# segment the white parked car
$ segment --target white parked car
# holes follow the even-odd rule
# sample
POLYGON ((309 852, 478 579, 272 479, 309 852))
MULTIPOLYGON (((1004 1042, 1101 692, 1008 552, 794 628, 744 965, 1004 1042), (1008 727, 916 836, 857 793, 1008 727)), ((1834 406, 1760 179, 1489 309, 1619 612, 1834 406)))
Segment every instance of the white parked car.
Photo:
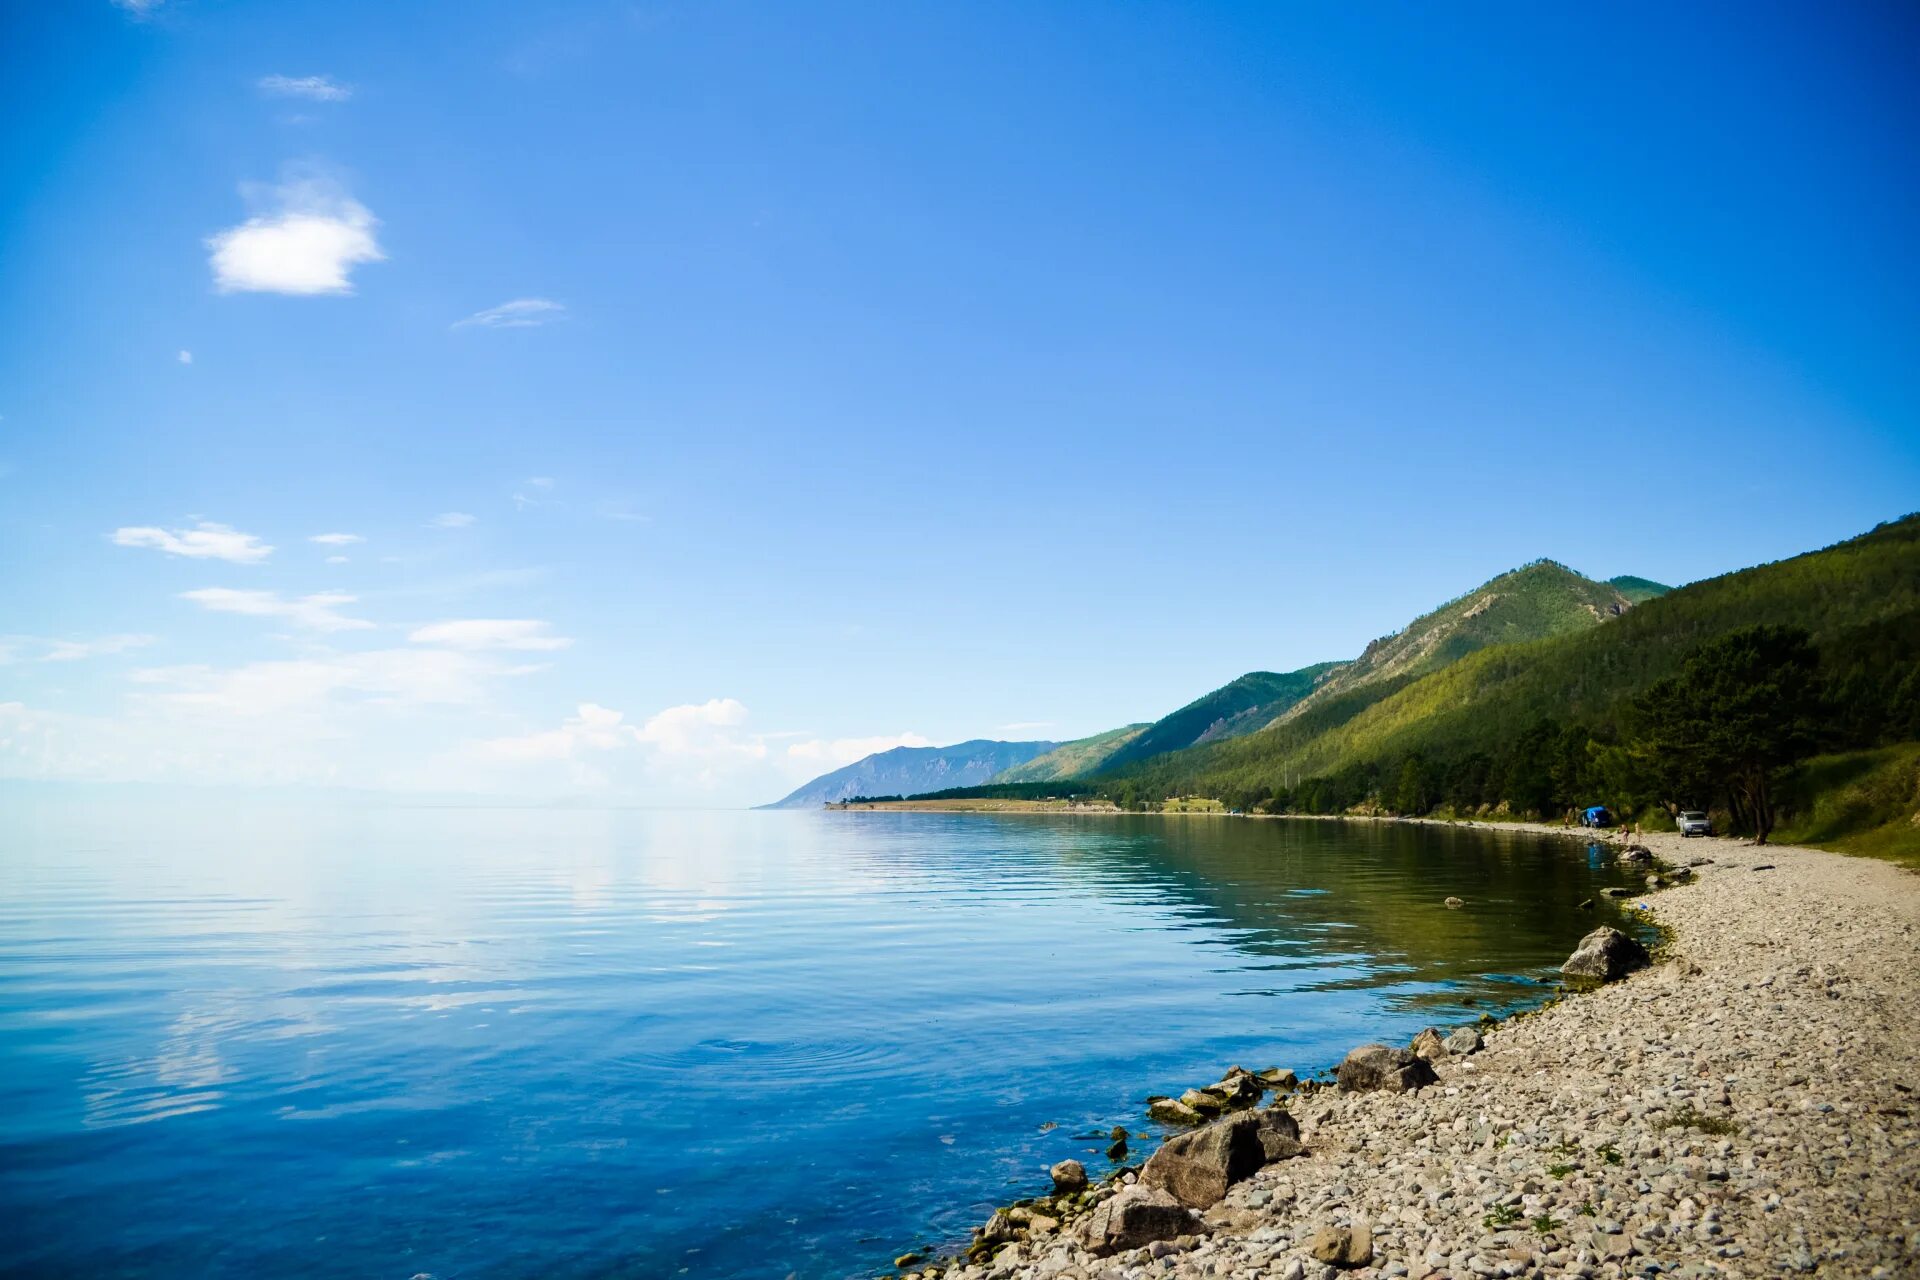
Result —
POLYGON ((1683 811, 1678 815, 1677 824, 1681 837, 1702 836, 1709 836, 1713 834, 1711 822, 1707 814, 1701 811, 1683 811))

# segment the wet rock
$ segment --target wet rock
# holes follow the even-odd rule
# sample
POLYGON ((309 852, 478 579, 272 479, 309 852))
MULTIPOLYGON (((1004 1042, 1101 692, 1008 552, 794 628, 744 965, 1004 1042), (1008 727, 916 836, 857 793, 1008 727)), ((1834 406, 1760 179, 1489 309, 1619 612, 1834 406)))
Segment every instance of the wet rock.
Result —
POLYGON ((1084 1166, 1078 1160, 1068 1159, 1054 1164, 1049 1172, 1053 1182, 1055 1194, 1074 1194, 1085 1190, 1088 1185, 1088 1178, 1084 1166))
POLYGON ((1148 1116, 1159 1123, 1171 1125, 1196 1125, 1204 1122, 1205 1117, 1202 1113, 1180 1100, 1168 1098, 1160 1098, 1150 1101, 1148 1109, 1148 1116))
POLYGON ((1222 1098, 1229 1108, 1238 1108, 1251 1106, 1260 1100, 1265 1090, 1261 1082, 1253 1075, 1236 1068, 1221 1081, 1208 1087, 1204 1092, 1222 1098))
POLYGON ((1261 1119, 1244 1114, 1223 1120, 1169 1139, 1149 1158, 1142 1172, 1142 1183, 1163 1189, 1184 1205, 1204 1209, 1220 1201, 1231 1186, 1258 1171, 1267 1161, 1260 1135, 1261 1119))
POLYGON ((1608 887, 1601 890, 1602 896, 1610 898, 1624 898, 1632 895, 1635 891, 1631 889, 1622 887, 1608 887))
POLYGON ((1418 1057, 1429 1062, 1437 1061, 1447 1056, 1448 1052, 1441 1033, 1438 1028, 1428 1027, 1416 1034, 1411 1043, 1410 1050, 1418 1057))
POLYGON ((1227 1109, 1227 1100, 1222 1096, 1205 1089, 1187 1089, 1178 1100, 1187 1107, 1204 1116, 1212 1116, 1227 1109))
POLYGON ((1450 910, 1457 910, 1462 908, 1466 905, 1464 900, 1454 896, 1450 896, 1444 899, 1443 905, 1450 910))
POLYGON ((1019 1225, 1006 1209, 994 1211, 985 1225, 977 1231, 979 1243, 993 1244, 1011 1241, 1019 1235, 1019 1225))
POLYGON ((1078 1223, 1074 1235, 1089 1253, 1104 1255, 1142 1247, 1158 1240, 1171 1240, 1197 1229, 1193 1215, 1169 1194, 1158 1188, 1137 1185, 1128 1187, 1101 1203, 1078 1223))
POLYGON ((1605 982, 1615 980, 1647 965, 1650 959, 1643 945, 1618 930, 1608 926, 1602 926, 1584 937, 1575 951, 1561 967, 1562 974, 1605 982))
POLYGON ((1409 1051, 1381 1044, 1366 1044, 1351 1050, 1336 1070, 1336 1078, 1341 1089, 1350 1092, 1379 1091, 1402 1092, 1437 1082, 1437 1078, 1430 1065, 1409 1051))
POLYGON ((1650 862, 1652 858, 1651 851, 1642 846, 1635 845, 1623 848, 1618 855, 1618 859, 1623 862, 1632 863, 1650 862))
POLYGON ((1276 1091, 1291 1091, 1298 1086, 1298 1080, 1293 1070, 1274 1068, 1261 1072, 1260 1077, 1269 1088, 1276 1091))

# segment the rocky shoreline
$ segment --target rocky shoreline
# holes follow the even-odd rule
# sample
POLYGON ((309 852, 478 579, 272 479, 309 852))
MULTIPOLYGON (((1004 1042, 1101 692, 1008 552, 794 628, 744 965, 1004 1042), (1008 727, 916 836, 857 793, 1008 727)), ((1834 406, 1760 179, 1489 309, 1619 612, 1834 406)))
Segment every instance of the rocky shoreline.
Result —
POLYGON ((1586 991, 1490 1028, 1433 1028, 1408 1047, 1360 1046, 1341 1065, 1337 1082, 1295 1082, 1291 1072, 1227 1070, 1217 1084, 1151 1103, 1156 1122, 1187 1126, 1138 1165, 1091 1186, 1077 1161, 1054 1166, 1054 1192, 998 1211, 960 1256, 929 1262, 905 1255, 899 1273, 920 1280, 1121 1280, 1242 1276, 1248 1280, 1332 1280, 1336 1277, 1731 1276, 1794 1274, 1877 1277, 1920 1276, 1920 877, 1883 863, 1809 850, 1649 835, 1651 914, 1668 939, 1651 962, 1633 941, 1604 928, 1588 936, 1565 970, 1586 991))

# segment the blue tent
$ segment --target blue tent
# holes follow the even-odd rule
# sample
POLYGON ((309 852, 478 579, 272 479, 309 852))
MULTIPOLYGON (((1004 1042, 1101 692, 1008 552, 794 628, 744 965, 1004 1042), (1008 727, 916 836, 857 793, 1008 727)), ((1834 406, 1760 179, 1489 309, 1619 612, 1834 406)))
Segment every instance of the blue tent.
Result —
POLYGON ((1584 825, 1597 828, 1611 826, 1613 821, 1610 811, 1604 806, 1594 806, 1586 809, 1583 814, 1584 825))

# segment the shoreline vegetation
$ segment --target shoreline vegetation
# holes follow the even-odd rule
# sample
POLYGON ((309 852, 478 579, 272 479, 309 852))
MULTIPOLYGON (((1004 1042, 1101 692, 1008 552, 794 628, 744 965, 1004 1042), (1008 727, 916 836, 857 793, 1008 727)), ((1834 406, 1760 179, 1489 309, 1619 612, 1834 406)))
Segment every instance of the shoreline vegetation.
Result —
MULTIPOLYGON (((1331 1079, 1298 1079, 1292 1069, 1224 1067, 1220 1082, 1145 1103, 1141 1130, 1115 1133, 1114 1173, 1094 1182, 1075 1159, 1052 1166, 1052 1189, 996 1211, 960 1250, 919 1249, 899 1256, 890 1274, 924 1280, 1193 1280, 1213 1276, 1268 1280, 1474 1280, 1481 1277, 1743 1276, 1761 1274, 1891 1277, 1920 1273, 1920 1083, 1910 1080, 1920 1038, 1920 877, 1884 862, 1798 847, 1652 833, 1631 841, 1611 831, 1616 857, 1648 867, 1642 915, 1660 936, 1652 955, 1614 929, 1596 928, 1563 968, 1568 980, 1538 1007, 1474 1026, 1423 1030, 1410 1047, 1356 1046, 1331 1079), (1156 1149, 1128 1150, 1151 1126, 1170 1134, 1156 1149)), ((1037 800, 1009 809, 909 801, 832 807, 980 812, 1047 812, 1037 800)), ((1591 840, 1603 834, 1535 823, 1474 824, 1591 840)), ((1072 808, 1073 813, 1121 813, 1114 805, 1072 808)), ((1452 899, 1434 909, 1474 910, 1452 899)))

